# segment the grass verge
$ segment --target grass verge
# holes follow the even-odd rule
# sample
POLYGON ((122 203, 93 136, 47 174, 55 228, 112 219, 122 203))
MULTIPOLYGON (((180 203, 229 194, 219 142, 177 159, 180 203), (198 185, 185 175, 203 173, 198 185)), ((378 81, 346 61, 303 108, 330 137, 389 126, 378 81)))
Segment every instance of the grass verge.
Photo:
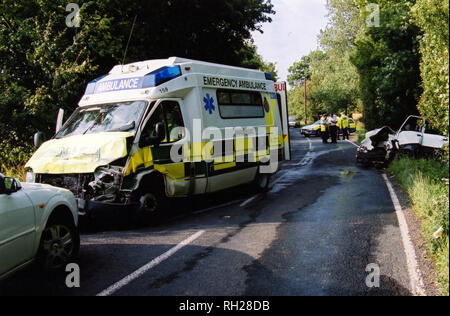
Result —
POLYGON ((356 132, 357 138, 358 143, 361 143, 365 138, 366 132, 365 124, 358 121, 357 128, 356 132))
POLYGON ((442 295, 449 295, 449 243, 448 239, 449 231, 449 187, 448 183, 449 173, 449 167, 448 163, 443 163, 435 159, 419 159, 403 156, 399 156, 391 164, 388 171, 394 174, 408 195, 410 199, 413 209, 416 215, 421 221, 422 235, 428 245, 428 249, 437 266, 437 283, 442 295))

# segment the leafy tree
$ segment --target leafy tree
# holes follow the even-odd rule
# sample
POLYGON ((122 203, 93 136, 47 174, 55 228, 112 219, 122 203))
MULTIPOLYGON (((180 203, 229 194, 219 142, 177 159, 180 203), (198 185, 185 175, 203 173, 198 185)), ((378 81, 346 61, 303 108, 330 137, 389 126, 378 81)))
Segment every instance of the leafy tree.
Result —
MULTIPOLYGON (((351 58, 352 63, 357 67, 360 75, 360 86, 364 108, 364 119, 369 130, 387 124, 397 129, 409 114, 418 114, 417 103, 422 92, 419 65, 420 59, 418 38, 421 34, 420 29, 410 21, 411 15, 411 9, 415 1, 409 0, 396 1, 392 0, 379 1, 381 12, 381 27, 366 27, 365 32, 356 42, 356 49, 351 58)), ((361 8, 368 4, 369 0, 361 2, 361 8)))
POLYGON ((275 63, 271 62, 266 62, 263 58, 257 51, 257 47, 252 43, 248 43, 246 46, 241 49, 242 55, 245 57, 241 64, 241 66, 248 68, 254 69, 258 69, 265 72, 270 73, 274 81, 278 81, 278 75, 275 63))
POLYGON ((121 63, 135 16, 136 22, 125 63, 141 60, 178 56, 239 66, 244 65, 253 52, 246 47, 252 31, 261 30, 261 23, 271 21, 270 15, 274 13, 270 0, 236 0, 224 1, 190 0, 164 1, 151 0, 138 2, 130 0, 107 0, 103 1, 79 0, 81 21, 79 28, 68 28, 65 23, 68 13, 65 9, 69 1, 55 0, 2 0, 0 7, 0 159, 3 165, 7 159, 6 152, 13 148, 28 147, 32 136, 36 131, 41 130, 49 137, 53 134, 57 109, 62 108, 72 113, 84 90, 87 82, 106 73, 115 65, 121 63))
POLYGON ((434 126, 440 130, 445 135, 449 136, 449 1, 435 0, 418 0, 413 9, 413 19, 423 31, 423 37, 419 37, 420 46, 420 50, 422 57, 420 66, 423 83, 424 92, 419 103, 419 109, 422 115, 430 120, 434 126))

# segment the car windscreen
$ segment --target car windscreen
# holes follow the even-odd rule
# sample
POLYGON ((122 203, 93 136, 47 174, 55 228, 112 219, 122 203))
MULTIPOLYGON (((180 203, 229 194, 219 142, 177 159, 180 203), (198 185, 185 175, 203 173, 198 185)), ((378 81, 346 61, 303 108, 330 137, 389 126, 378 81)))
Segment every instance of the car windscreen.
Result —
POLYGON ((147 105, 147 101, 134 101, 130 102, 114 103, 79 108, 76 110, 69 120, 57 134, 55 138, 60 138, 77 135, 90 134, 94 134, 104 132, 112 132, 125 131, 134 132, 138 126, 147 105))

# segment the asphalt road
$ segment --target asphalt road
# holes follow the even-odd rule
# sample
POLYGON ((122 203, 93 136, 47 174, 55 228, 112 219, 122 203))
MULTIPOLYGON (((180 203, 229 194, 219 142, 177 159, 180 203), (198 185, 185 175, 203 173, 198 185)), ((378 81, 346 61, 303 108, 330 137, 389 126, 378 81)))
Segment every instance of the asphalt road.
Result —
POLYGON ((178 296, 185 295, 199 296, 272 295, 410 295, 407 265, 395 210, 380 172, 357 168, 354 162, 356 147, 348 142, 324 145, 316 138, 304 139, 296 129, 292 130, 293 160, 285 164, 284 169, 273 178, 271 191, 265 195, 258 195, 249 187, 242 187, 212 195, 176 201, 172 214, 151 227, 137 229, 116 223, 88 229, 82 234, 79 264, 81 271, 81 287, 70 289, 65 286, 65 274, 45 275, 32 266, 18 273, 0 285, 0 295, 96 295, 100 293, 112 295, 178 296), (381 268, 380 288, 367 288, 366 283, 368 264, 376 264, 381 268), (123 283, 115 284, 130 275, 123 283))

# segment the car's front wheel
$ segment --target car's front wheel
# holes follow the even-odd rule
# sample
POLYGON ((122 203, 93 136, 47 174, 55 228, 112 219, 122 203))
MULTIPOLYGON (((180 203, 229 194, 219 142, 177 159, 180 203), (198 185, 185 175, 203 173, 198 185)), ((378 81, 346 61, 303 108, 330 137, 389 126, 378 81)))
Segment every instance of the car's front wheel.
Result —
POLYGON ((54 218, 56 219, 50 219, 42 234, 38 255, 38 260, 42 267, 47 270, 56 270, 61 269, 74 260, 78 253, 79 247, 79 239, 74 224, 67 220, 54 218))

